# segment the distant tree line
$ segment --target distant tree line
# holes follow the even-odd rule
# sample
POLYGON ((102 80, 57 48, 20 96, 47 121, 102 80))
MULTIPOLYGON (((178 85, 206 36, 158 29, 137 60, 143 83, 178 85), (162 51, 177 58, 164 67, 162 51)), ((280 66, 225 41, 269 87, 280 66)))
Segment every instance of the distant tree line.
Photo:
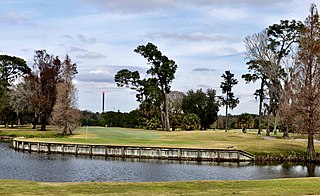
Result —
MULTIPOLYGON (((102 113, 89 111, 87 110, 81 111, 82 115, 81 120, 81 126, 102 126, 113 127, 136 128, 142 128, 153 129, 153 127, 147 127, 146 124, 142 123, 141 118, 139 114, 139 108, 130 112, 110 111, 104 112, 102 113)), ((245 131, 249 129, 257 129, 259 122, 259 117, 255 114, 244 113, 239 115, 234 115, 228 114, 228 127, 231 129, 242 129, 245 131)), ((201 125, 201 120, 196 114, 192 113, 188 113, 184 115, 178 117, 174 114, 170 113, 171 115, 176 117, 171 118, 171 125, 174 130, 199 130, 201 125)), ((225 116, 217 116, 217 120, 212 123, 208 128, 213 129, 225 129, 225 116)), ((262 123, 262 127, 265 129, 267 126, 267 120, 263 119, 262 123)), ((159 121, 157 125, 154 129, 161 128, 161 124, 159 121)), ((281 127, 277 127, 277 129, 281 129, 281 127)))

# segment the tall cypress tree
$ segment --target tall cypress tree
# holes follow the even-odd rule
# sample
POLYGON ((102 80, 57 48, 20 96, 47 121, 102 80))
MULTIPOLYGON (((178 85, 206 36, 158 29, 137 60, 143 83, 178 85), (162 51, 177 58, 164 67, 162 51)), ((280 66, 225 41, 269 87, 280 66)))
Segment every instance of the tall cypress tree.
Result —
POLYGON ((234 78, 234 74, 231 73, 229 69, 228 71, 224 71, 226 72, 221 76, 224 80, 225 81, 221 82, 220 88, 222 89, 222 93, 225 94, 225 97, 221 96, 220 98, 222 103, 222 105, 224 105, 226 109, 226 117, 225 132, 227 132, 228 126, 228 108, 233 109, 239 104, 239 98, 235 98, 234 94, 232 91, 233 86, 234 86, 239 83, 238 82, 236 78, 234 78))

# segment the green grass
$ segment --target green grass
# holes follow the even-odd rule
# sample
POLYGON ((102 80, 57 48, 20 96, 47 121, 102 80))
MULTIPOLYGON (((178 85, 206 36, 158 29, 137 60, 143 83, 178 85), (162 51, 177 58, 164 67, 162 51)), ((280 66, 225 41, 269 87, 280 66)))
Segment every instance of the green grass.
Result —
MULTIPOLYGON (((258 136, 256 130, 252 130, 245 134, 240 131, 242 130, 229 130, 227 133, 222 130, 194 131, 179 131, 171 132, 136 129, 105 127, 89 127, 86 135, 86 128, 80 128, 75 135, 63 137, 55 132, 51 126, 48 131, 31 130, 31 127, 17 127, 13 128, 0 128, 0 136, 8 136, 15 137, 22 136, 26 138, 35 138, 30 140, 53 142, 82 143, 120 145, 145 146, 179 147, 202 148, 226 148, 231 146, 235 146, 239 149, 246 151, 255 155, 264 156, 278 156, 301 155, 305 154, 307 145, 307 142, 301 142, 290 139, 282 139, 280 132, 276 135, 270 134, 275 140, 266 140, 258 136)), ((291 138, 302 138, 304 137, 297 134, 290 134, 291 138)), ((320 151, 320 146, 316 142, 316 151, 320 151)))
POLYGON ((35 138, 49 138, 62 137, 55 131, 54 131, 52 127, 48 127, 48 130, 46 131, 40 131, 36 129, 32 129, 31 126, 22 126, 20 127, 16 126, 12 127, 14 128, 9 127, 5 128, 6 127, 0 127, 0 136, 16 137, 35 138))
POLYGON ((300 178, 298 179, 282 179, 242 181, 196 181, 174 182, 143 182, 133 183, 97 182, 73 183, 52 183, 36 182, 16 180, 0 180, 0 195, 140 195, 221 195, 244 195, 248 196, 253 195, 280 195, 284 196, 307 195, 315 195, 320 194, 320 178, 300 178))
MULTIPOLYGON (((266 140, 256 135, 256 131, 243 134, 240 130, 231 130, 226 133, 222 130, 194 131, 180 131, 170 132, 135 129, 115 128, 110 127, 106 128, 100 127, 88 127, 87 141, 86 138, 86 128, 82 128, 73 136, 62 138, 50 138, 32 139, 41 141, 54 142, 85 143, 101 144, 120 145, 147 146, 181 147, 202 148, 226 148, 231 146, 235 146, 239 149, 244 150, 256 155, 286 156, 293 155, 303 155, 306 151, 306 142, 300 142, 289 139, 284 139, 275 137, 274 140, 266 140)), ((319 144, 316 144, 316 150, 320 150, 319 144)))

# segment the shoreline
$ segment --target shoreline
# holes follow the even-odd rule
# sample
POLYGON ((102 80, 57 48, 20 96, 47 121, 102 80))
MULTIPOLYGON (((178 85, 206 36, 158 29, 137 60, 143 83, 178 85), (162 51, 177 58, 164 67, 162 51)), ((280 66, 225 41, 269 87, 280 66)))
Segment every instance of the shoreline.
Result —
POLYGON ((21 138, 16 138, 12 140, 13 148, 18 151, 40 152, 51 154, 49 153, 70 154, 76 155, 96 156, 115 157, 132 158, 161 159, 194 161, 227 162, 254 162, 254 155, 238 149, 215 149, 193 148, 164 147, 156 147, 113 145, 90 144, 47 142, 28 141, 21 138))
MULTIPOLYGON (((65 149, 67 147, 74 146, 73 148, 77 148, 76 146, 83 146, 89 150, 83 153, 71 152, 66 151, 64 152, 58 152, 50 151, 49 153, 71 154, 78 155, 93 156, 97 155, 90 155, 90 152, 95 147, 104 147, 118 148, 118 152, 113 154, 111 153, 108 154, 107 151, 96 154, 99 156, 104 156, 130 158, 162 159, 181 160, 200 161, 223 162, 243 162, 236 159, 238 155, 233 156, 233 158, 223 158, 218 157, 214 158, 211 157, 202 159, 197 156, 199 155, 192 156, 188 158, 181 158, 177 157, 179 152, 172 156, 159 157, 159 154, 156 155, 146 156, 139 154, 140 148, 153 149, 187 149, 192 151, 199 150, 201 151, 206 150, 217 150, 234 151, 238 151, 238 149, 210 149, 188 148, 162 147, 152 146, 148 146, 118 145, 97 144, 91 143, 92 144, 80 143, 51 142, 33 141, 24 140, 25 138, 0 137, 0 141, 13 141, 17 139, 21 139, 18 141, 29 143, 39 143, 45 146, 52 145, 65 145, 65 149), (136 151, 135 155, 127 155, 123 153, 123 150, 129 150, 136 151), (90 146, 94 147, 90 150, 90 146)), ((306 155, 290 155, 286 156, 282 155, 259 155, 251 154, 241 150, 239 151, 249 155, 253 159, 245 161, 260 163, 288 163, 286 162, 295 163, 320 163, 320 159, 319 155, 315 160, 308 160, 306 155)), ((39 150, 29 150, 29 146, 23 149, 18 150, 26 151, 41 152, 48 153, 45 149, 39 150)))

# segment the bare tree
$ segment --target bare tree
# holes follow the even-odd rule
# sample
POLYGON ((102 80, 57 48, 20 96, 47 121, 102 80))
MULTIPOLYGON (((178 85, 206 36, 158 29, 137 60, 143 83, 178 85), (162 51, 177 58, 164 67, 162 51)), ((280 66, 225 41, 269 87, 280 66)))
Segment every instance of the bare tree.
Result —
POLYGON ((73 64, 67 55, 62 67, 62 71, 61 82, 58 83, 56 87, 57 91, 56 100, 55 104, 53 108, 52 117, 52 122, 56 127, 59 132, 64 135, 67 134, 73 134, 73 132, 80 124, 81 113, 76 107, 77 99, 76 94, 76 90, 72 82, 73 77, 77 73, 76 64, 73 64))
POLYGON ((292 48, 297 42, 302 25, 300 22, 283 20, 280 24, 275 24, 260 33, 249 36, 245 38, 246 54, 247 58, 249 59, 248 66, 249 73, 242 76, 247 82, 254 82, 259 80, 261 83, 260 88, 256 90, 255 94, 259 99, 259 129, 258 134, 261 134, 262 106, 265 99, 269 99, 269 104, 265 103, 267 115, 267 135, 270 135, 270 127, 271 115, 274 115, 275 123, 275 128, 280 103, 282 99, 283 86, 287 77, 285 66, 290 58, 286 58, 292 53, 292 48))
POLYGON ((315 4, 312 4, 310 10, 310 14, 305 21, 301 34, 296 62, 292 68, 291 89, 292 90, 291 103, 292 113, 294 118, 293 125, 299 133, 306 133, 308 137, 307 156, 309 160, 315 159, 314 136, 320 128, 320 43, 320 30, 319 15, 317 10, 315 4))
POLYGON ((177 91, 171 91, 168 95, 168 104, 170 116, 170 121, 173 132, 177 126, 182 125, 182 120, 183 116, 182 105, 185 95, 183 92, 177 91))
POLYGON ((25 111, 30 113, 34 113, 35 111, 35 109, 31 103, 32 97, 34 97, 34 91, 30 91, 30 82, 26 79, 14 86, 10 92, 10 104, 13 108, 17 115, 18 121, 18 127, 20 124, 20 113, 25 111))
POLYGON ((267 74, 270 67, 270 61, 273 57, 271 50, 269 50, 268 45, 268 40, 267 31, 265 30, 260 33, 245 37, 244 41, 246 48, 246 56, 249 61, 247 62, 249 73, 247 74, 243 74, 242 77, 247 83, 252 82, 260 81, 260 88, 255 91, 254 95, 259 98, 259 122, 258 135, 261 135, 262 131, 261 129, 262 115, 263 115, 262 110, 263 102, 266 97, 267 92, 266 91, 268 76, 267 74))

